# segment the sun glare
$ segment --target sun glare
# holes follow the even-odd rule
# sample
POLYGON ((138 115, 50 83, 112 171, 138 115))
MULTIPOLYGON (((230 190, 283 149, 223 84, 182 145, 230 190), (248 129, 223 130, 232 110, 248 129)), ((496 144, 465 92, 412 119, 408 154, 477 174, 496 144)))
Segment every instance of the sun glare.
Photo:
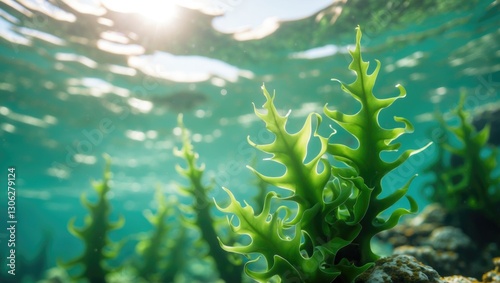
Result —
POLYGON ((131 13, 136 13, 141 15, 148 21, 156 23, 167 23, 173 20, 177 14, 178 8, 174 0, 103 0, 104 5, 109 8, 113 10, 118 12, 131 13))
POLYGON ((142 14, 145 18, 158 23, 166 23, 172 21, 177 13, 177 7, 172 1, 164 0, 142 0, 138 1, 136 0, 133 2, 139 2, 138 8, 139 6, 138 13, 142 14))

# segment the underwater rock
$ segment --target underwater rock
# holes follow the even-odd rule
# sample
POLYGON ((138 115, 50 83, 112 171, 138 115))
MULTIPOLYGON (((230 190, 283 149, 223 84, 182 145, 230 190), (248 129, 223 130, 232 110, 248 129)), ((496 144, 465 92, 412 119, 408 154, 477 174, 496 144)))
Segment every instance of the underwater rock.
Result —
POLYGON ((408 221, 411 225, 415 226, 419 226, 423 224, 437 224, 441 225, 444 221, 446 217, 447 213, 443 207, 440 204, 434 203, 426 206, 424 210, 418 215, 408 221))
POLYGON ((412 256, 406 255, 394 255, 389 257, 380 259, 375 262, 375 266, 369 269, 356 280, 357 283, 379 283, 402 282, 408 283, 417 282, 444 283, 445 281, 441 280, 438 272, 431 267, 420 262, 412 256))
MULTIPOLYGON (((394 246, 393 254, 403 254, 413 256, 418 260, 433 267, 437 272, 443 276, 448 276, 460 274, 469 277, 473 277, 480 278, 484 272, 492 268, 491 259, 500 253, 499 247, 493 242, 487 242, 479 243, 473 240, 468 233, 460 228, 450 225, 449 221, 450 217, 450 213, 440 206, 440 204, 435 203, 427 206, 421 214, 411 219, 406 220, 391 230, 385 231, 379 234, 378 237, 382 242, 388 242, 394 246)), ((477 232, 487 234, 486 230, 482 230, 477 232)))
POLYGON ((467 277, 456 275, 452 276, 446 277, 441 278, 447 283, 480 283, 476 279, 471 277, 467 277))
POLYGON ((458 275, 450 276, 441 278, 447 283, 496 283, 500 282, 500 257, 497 257, 493 259, 494 267, 495 265, 494 269, 486 273, 482 276, 482 281, 478 281, 477 279, 470 277, 466 277, 458 275))
POLYGON ((453 251, 447 251, 437 250, 429 246, 402 246, 395 249, 393 253, 396 255, 409 255, 414 257, 418 260, 433 267, 439 274, 446 275, 460 274, 467 266, 467 262, 460 258, 459 254, 453 251))
POLYGON ((449 251, 466 250, 470 249, 472 244, 471 239, 458 228, 449 226, 439 227, 433 231, 429 238, 429 243, 436 249, 449 251))
POLYGON ((500 257, 497 257, 493 259, 493 263, 495 267, 493 270, 488 272, 484 274, 482 278, 483 282, 500 282, 500 257))

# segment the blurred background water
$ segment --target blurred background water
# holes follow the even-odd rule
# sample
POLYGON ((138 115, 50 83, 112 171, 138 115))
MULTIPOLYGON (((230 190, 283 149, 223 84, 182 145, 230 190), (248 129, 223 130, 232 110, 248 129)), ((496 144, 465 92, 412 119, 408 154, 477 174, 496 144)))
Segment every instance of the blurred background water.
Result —
MULTIPOLYGON (((67 232, 67 222, 75 215, 80 221, 87 212, 80 204, 80 195, 84 192, 93 197, 90 182, 101 178, 104 164, 102 153, 112 156, 112 219, 124 214, 127 222, 123 229, 112 233, 114 239, 152 229, 142 214, 142 210, 154 207, 154 187, 160 185, 167 195, 190 201, 179 193, 175 183, 186 183, 175 173, 175 164, 183 161, 172 155, 173 148, 180 145, 177 115, 183 112, 185 125, 190 129, 195 147, 206 167, 206 180, 214 179, 216 185, 210 196, 226 198, 220 187, 228 187, 241 199, 251 200, 256 191, 252 174, 245 167, 255 154, 246 141, 247 135, 260 142, 271 139, 263 130, 264 126, 253 113, 252 102, 259 108, 264 100, 259 87, 264 83, 269 90, 276 90, 278 108, 285 113, 291 108, 290 130, 296 130, 310 111, 322 112, 324 104, 353 114, 359 106, 331 78, 351 82, 355 78, 347 68, 350 61, 347 51, 354 43, 356 25, 362 26, 364 60, 380 60, 382 66, 375 92, 379 98, 397 94, 396 83, 404 85, 409 95, 381 114, 381 124, 394 127, 393 115, 407 117, 416 127, 415 133, 401 138, 403 149, 420 147, 426 143, 437 126, 432 115, 437 110, 446 113, 456 105, 461 91, 470 94, 465 106, 475 114, 499 104, 500 68, 500 17, 498 1, 416 1, 320 0, 306 1, 222 0, 146 1, 124 0, 1 0, 0 7, 0 154, 2 188, 6 190, 7 167, 16 166, 18 253, 30 258, 39 247, 45 232, 51 235, 49 262, 53 266, 57 258, 68 260, 81 252, 81 243, 67 232)), ((387 181, 387 190, 395 189, 432 160, 436 150, 431 147, 419 157, 414 157, 387 181)), ((410 193, 425 205, 420 186, 427 176, 420 176, 411 186, 410 193)), ((355 141, 340 131, 336 141, 355 146, 355 141)), ((6 216, 6 198, 2 197, 0 217, 3 223, 6 216)), ((325 120, 321 130, 327 133, 329 121, 325 120)), ((0 241, 4 241, 8 235, 2 231, 0 241)))

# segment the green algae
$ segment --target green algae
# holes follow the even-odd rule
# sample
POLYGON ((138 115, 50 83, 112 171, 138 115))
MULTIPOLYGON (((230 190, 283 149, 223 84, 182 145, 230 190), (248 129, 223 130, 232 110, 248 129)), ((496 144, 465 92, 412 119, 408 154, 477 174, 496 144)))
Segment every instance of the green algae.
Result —
POLYGON ((245 255, 259 254, 258 258, 249 261, 245 266, 245 273, 260 282, 266 282, 277 276, 284 282, 351 282, 371 266, 378 256, 372 252, 370 241, 375 234, 395 226, 402 215, 417 212, 416 202, 406 194, 413 177, 401 188, 382 198, 378 198, 382 191, 381 179, 409 158, 427 147, 416 150, 405 150, 394 162, 385 162, 380 156, 381 152, 399 150, 400 144, 394 142, 400 135, 414 131, 412 125, 404 118, 394 116, 394 121, 402 123, 405 127, 388 129, 382 128, 378 121, 379 112, 407 94, 405 89, 398 85, 399 95, 384 99, 376 98, 372 91, 380 68, 378 60, 374 73, 368 74, 368 63, 361 60, 361 31, 358 26, 355 51, 350 51, 353 60, 348 68, 356 73, 357 79, 349 85, 341 82, 341 88, 361 104, 360 112, 350 115, 324 107, 324 114, 354 136, 360 144, 356 149, 328 140, 335 140, 334 132, 329 136, 322 136, 317 132, 323 117, 317 113, 310 113, 300 130, 292 134, 285 129, 289 117, 278 114, 273 98, 263 86, 263 93, 266 100, 262 113, 255 108, 255 113, 265 123, 266 129, 276 137, 270 144, 256 144, 249 139, 249 143, 259 150, 271 155, 270 161, 284 165, 287 170, 280 176, 270 176, 255 169, 250 168, 260 179, 271 185, 289 191, 292 195, 283 197, 272 191, 268 193, 260 213, 256 215, 251 205, 242 206, 229 189, 224 188, 230 198, 230 204, 225 207, 217 206, 222 212, 235 215, 238 219, 238 224, 229 223, 233 231, 240 236, 249 236, 252 240, 246 245, 224 243, 221 239, 221 245, 226 251, 245 255), (386 219, 379 216, 405 195, 410 203, 410 209, 398 208, 386 219), (320 144, 319 149, 312 153, 307 150, 313 139, 320 144), (323 156, 329 156, 341 162, 344 166, 334 166, 323 156), (266 268, 256 269, 254 264, 263 258, 266 268), (296 211, 285 205, 285 201, 295 203, 296 211))
POLYGON ((82 273, 72 278, 76 280, 85 279, 89 282, 96 283, 105 283, 107 275, 111 273, 112 269, 106 265, 106 261, 115 258, 119 252, 118 245, 110 241, 108 236, 111 231, 121 228, 125 221, 122 216, 117 222, 113 223, 108 219, 111 211, 111 206, 107 195, 110 190, 109 183, 111 177, 109 156, 105 156, 106 164, 104 171, 102 182, 95 182, 93 186, 98 198, 96 203, 92 203, 87 200, 84 193, 81 197, 82 205, 87 208, 89 213, 85 218, 85 225, 79 228, 74 225, 76 218, 72 218, 68 225, 68 230, 75 236, 82 240, 84 244, 84 250, 82 254, 76 258, 68 262, 62 264, 64 267, 69 268, 80 264, 83 268, 82 273))

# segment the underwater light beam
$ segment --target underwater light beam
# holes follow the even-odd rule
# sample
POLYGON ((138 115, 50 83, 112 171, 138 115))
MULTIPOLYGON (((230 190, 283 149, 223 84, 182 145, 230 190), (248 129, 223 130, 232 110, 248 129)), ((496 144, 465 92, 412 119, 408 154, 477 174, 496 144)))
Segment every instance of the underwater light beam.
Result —
POLYGON ((141 15, 148 21, 157 23, 162 24, 167 23, 173 20, 177 14, 178 9, 174 1, 164 0, 105 0, 101 3, 103 3, 105 7, 109 9, 117 12, 126 13, 136 13, 141 15))

